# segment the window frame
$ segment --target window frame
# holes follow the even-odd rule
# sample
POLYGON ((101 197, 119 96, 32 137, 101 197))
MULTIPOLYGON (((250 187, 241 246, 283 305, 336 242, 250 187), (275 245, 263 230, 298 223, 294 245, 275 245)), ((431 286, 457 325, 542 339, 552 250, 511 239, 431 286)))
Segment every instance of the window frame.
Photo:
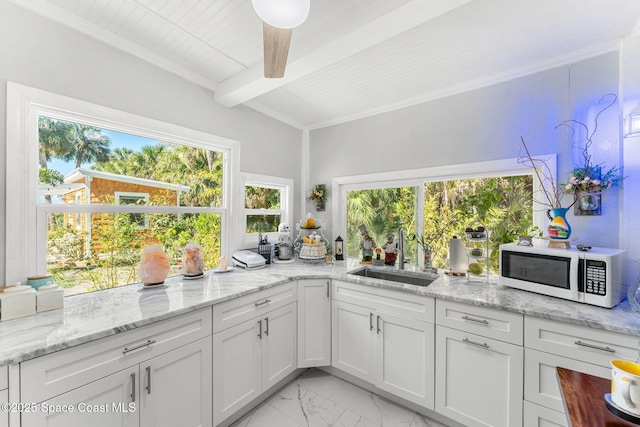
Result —
POLYGON ((237 182, 240 165, 240 143, 237 141, 150 118, 110 108, 14 83, 7 82, 7 136, 6 153, 8 159, 6 173, 7 190, 6 219, 6 252, 5 283, 14 283, 32 275, 46 273, 46 219, 48 213, 149 213, 217 213, 221 215, 221 254, 229 254, 234 245, 233 231, 237 227, 234 213, 238 202, 232 190, 237 182), (159 140, 169 140, 176 143, 221 152, 223 156, 223 194, 221 207, 186 207, 85 205, 79 206, 38 204, 37 200, 38 121, 40 115, 68 121, 83 123, 106 129, 138 135, 159 140))
MULTIPOLYGON (((146 205, 148 205, 150 200, 149 193, 136 192, 132 192, 114 191, 115 203, 117 205, 123 205, 121 202, 121 197, 135 197, 139 200, 144 200, 146 205)), ((149 216, 143 216, 144 225, 138 221, 138 229, 149 229, 149 216)), ((123 204, 125 205, 132 206, 129 204, 123 204)))
MULTIPOLYGON (((332 224, 334 224, 333 234, 343 236, 346 240, 347 232, 347 192, 354 190, 364 190, 385 188, 416 187, 416 229, 423 229, 424 223, 424 183, 428 182, 506 176, 533 175, 533 225, 545 230, 549 224, 549 220, 546 214, 547 208, 536 200, 535 194, 541 194, 545 184, 539 180, 533 168, 519 163, 517 158, 488 161, 468 163, 410 170, 337 177, 332 179, 332 194, 337 195, 332 201, 332 224)), ((550 178, 555 181, 557 176, 557 154, 552 154, 532 156, 535 159, 544 161, 552 175, 550 178)), ((418 256, 423 257, 422 248, 418 248, 418 256)))
MULTIPOLYGON (((241 199, 242 207, 242 221, 240 221, 240 230, 239 235, 243 236, 243 247, 248 248, 256 248, 258 243, 256 234, 246 233, 247 218, 249 215, 264 214, 280 215, 281 223, 287 224, 293 234, 293 226, 292 222, 293 214, 293 199, 294 183, 293 179, 271 176, 243 172, 240 177, 242 185, 241 199), (245 207, 246 186, 276 189, 280 191, 280 209, 250 209, 245 207)), ((263 237, 267 237, 271 243, 276 243, 278 239, 278 233, 277 232, 262 233, 263 237)))

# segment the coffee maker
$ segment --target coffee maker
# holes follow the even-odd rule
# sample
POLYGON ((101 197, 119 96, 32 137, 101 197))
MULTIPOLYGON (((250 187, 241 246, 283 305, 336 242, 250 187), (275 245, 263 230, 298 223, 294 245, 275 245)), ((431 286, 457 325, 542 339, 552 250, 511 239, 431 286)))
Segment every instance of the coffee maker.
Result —
POLYGON ((293 250, 293 246, 290 227, 286 224, 282 223, 278 225, 278 241, 276 244, 276 257, 274 261, 276 263, 289 263, 294 262, 293 250))

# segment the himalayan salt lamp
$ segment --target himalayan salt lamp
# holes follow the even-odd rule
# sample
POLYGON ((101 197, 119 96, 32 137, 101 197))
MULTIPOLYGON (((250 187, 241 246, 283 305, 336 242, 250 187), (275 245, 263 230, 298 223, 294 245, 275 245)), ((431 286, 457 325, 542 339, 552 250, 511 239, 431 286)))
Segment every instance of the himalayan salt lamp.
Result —
POLYGON ((183 276, 191 277, 203 275, 204 263, 201 246, 197 243, 192 242, 186 245, 183 251, 182 264, 183 276))
POLYGON ((139 275, 142 282, 145 286, 163 284, 168 274, 170 266, 169 260, 167 256, 160 245, 152 245, 143 249, 139 269, 139 275))
POLYGON ((228 268, 227 261, 225 256, 223 256, 219 258, 218 263, 218 270, 221 271, 227 271, 228 268))

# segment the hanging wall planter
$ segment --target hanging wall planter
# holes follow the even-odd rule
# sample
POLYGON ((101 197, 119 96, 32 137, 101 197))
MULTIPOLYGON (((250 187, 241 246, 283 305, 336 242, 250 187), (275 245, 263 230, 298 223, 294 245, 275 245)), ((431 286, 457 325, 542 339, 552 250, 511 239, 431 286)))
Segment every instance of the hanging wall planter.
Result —
POLYGON ((326 184, 319 184, 314 186, 314 187, 308 194, 307 199, 314 202, 317 211, 325 211, 327 196, 326 184))
POLYGON ((581 192, 576 195, 577 200, 574 206, 574 215, 579 216, 598 216, 602 214, 601 209, 601 192, 581 192))

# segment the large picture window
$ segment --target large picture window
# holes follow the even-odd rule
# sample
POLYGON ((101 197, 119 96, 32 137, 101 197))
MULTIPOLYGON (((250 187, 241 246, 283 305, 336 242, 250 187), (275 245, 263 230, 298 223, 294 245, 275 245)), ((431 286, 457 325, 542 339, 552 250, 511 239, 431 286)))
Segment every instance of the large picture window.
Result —
POLYGON ((7 269, 7 280, 21 281, 29 275, 51 273, 67 295, 139 282, 137 271, 141 250, 148 245, 160 244, 171 261, 173 274, 179 274, 182 251, 187 242, 197 242, 202 246, 207 268, 213 268, 228 244, 228 229, 233 229, 235 222, 230 219, 228 201, 232 175, 230 165, 238 165, 233 153, 236 142, 162 122, 114 110, 9 83, 8 100, 14 103, 8 110, 24 113, 25 121, 12 113, 8 114, 8 156, 18 160, 7 169, 8 176, 19 173, 29 177, 8 190, 15 203, 7 207, 7 246, 22 256, 7 269))
MULTIPOLYGON (((346 236, 346 252, 349 257, 362 258, 361 241, 361 228, 363 224, 379 248, 387 241, 387 234, 392 234, 396 244, 399 229, 403 230, 405 237, 405 259, 414 264, 418 264, 426 247, 432 252, 433 267, 448 269, 448 251, 449 241, 454 235, 465 240, 465 230, 472 225, 483 224, 491 233, 489 258, 481 261, 493 273, 497 273, 499 244, 516 241, 520 234, 539 235, 546 225, 543 208, 537 207, 533 195, 542 190, 542 184, 536 180, 533 170, 519 165, 516 158, 503 160, 399 172, 337 178, 333 182, 333 192, 338 195, 338 207, 332 214, 335 235, 346 236)), ((540 156, 555 172, 555 155, 540 156)))

